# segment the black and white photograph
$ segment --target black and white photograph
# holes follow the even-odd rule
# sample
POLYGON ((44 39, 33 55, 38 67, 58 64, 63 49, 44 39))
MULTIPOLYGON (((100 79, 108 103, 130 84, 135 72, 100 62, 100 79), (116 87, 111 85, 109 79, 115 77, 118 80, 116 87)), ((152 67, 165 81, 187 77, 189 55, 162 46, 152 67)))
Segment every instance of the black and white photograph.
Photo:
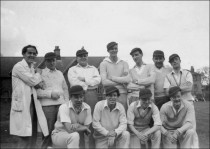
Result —
POLYGON ((27 149, 88 148, 92 149, 103 148, 126 148, 157 149, 161 148, 188 149, 209 148, 209 60, 209 10, 210 4, 209 0, 195 1, 100 1, 11 1, 1 0, 1 43, 0 56, 1 96, 0 100, 1 112, 0 126, 1 130, 0 144, 2 149, 12 148, 17 149, 27 149))

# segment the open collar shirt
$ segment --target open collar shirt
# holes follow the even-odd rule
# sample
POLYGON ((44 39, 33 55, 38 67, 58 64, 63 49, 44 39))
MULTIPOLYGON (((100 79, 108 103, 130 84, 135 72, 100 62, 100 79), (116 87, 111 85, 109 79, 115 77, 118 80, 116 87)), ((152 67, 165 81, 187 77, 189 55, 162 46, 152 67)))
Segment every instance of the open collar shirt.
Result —
POLYGON ((95 109, 93 115, 93 128, 99 133, 104 136, 105 136, 109 133, 107 132, 114 130, 117 134, 118 135, 125 131, 127 127, 127 121, 125 112, 124 108, 122 104, 118 102, 116 102, 116 106, 111 112, 107 104, 107 100, 101 100, 103 101, 99 101, 95 106, 95 109))

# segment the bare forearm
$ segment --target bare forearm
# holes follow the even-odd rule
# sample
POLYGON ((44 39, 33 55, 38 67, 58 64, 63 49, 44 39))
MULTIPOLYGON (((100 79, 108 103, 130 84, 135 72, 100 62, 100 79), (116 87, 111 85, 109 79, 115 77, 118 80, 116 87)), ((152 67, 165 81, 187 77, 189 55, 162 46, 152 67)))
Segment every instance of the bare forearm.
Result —
POLYGON ((128 126, 133 133, 137 135, 139 133, 138 130, 137 131, 133 125, 128 125, 128 126))

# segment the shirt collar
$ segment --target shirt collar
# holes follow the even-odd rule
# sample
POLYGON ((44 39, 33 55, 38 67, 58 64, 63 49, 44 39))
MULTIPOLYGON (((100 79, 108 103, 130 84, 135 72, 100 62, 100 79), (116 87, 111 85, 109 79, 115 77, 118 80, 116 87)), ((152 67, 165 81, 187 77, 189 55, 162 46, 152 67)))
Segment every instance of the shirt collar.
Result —
POLYGON ((50 69, 46 67, 45 70, 47 72, 56 72, 57 71, 56 67, 55 70, 50 70, 50 69))
MULTIPOLYGON (((181 105, 179 109, 178 108, 178 113, 183 107, 184 109, 184 105, 182 101, 181 100, 181 105)), ((175 113, 176 113, 176 111, 174 107, 173 108, 173 104, 171 100, 169 105, 171 106, 175 113)))
MULTIPOLYGON (((68 105, 70 109, 71 107, 74 111, 75 110, 73 106, 73 104, 71 100, 70 100, 68 105)), ((88 109, 88 106, 83 103, 82 104, 82 111, 88 109)))
POLYGON ((87 66, 83 67, 79 64, 79 63, 75 66, 82 68, 92 68, 94 66, 90 66, 88 63, 87 66))
MULTIPOLYGON (((137 108, 141 107, 141 103, 139 99, 137 106, 137 108)), ((152 108, 152 104, 151 105, 150 103, 148 107, 152 108)))
MULTIPOLYGON (((103 60, 110 62, 111 63, 113 63, 110 59, 109 57, 107 57, 103 60)), ((116 63, 117 64, 121 61, 122 61, 118 56, 118 59, 116 63)))
MULTIPOLYGON (((174 68, 171 73, 171 74, 175 74, 174 68)), ((180 69, 180 73, 183 73, 183 69, 180 69)))
MULTIPOLYGON (((147 64, 143 62, 140 68, 143 68, 141 67, 146 65, 147 64)), ((136 64, 133 68, 139 68, 136 64)))
MULTIPOLYGON (((28 64, 24 58, 21 62, 21 64, 25 67, 26 67, 30 68, 28 64)), ((33 62, 32 67, 35 67, 33 66, 37 63, 35 62, 33 62)))
MULTIPOLYGON (((104 107, 102 108, 107 108, 105 107, 110 108, 108 106, 108 102, 109 101, 105 100, 104 107)), ((120 110, 119 104, 120 103, 116 102, 116 105, 114 109, 113 110, 117 109, 120 110)))

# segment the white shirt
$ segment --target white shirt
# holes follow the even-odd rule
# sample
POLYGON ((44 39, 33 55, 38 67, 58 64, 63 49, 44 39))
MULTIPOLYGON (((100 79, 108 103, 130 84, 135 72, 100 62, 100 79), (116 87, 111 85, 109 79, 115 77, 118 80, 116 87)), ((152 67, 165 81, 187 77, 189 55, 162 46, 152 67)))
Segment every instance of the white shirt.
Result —
POLYGON ((84 90, 90 89, 97 88, 101 81, 101 78, 98 71, 96 67, 88 65, 85 67, 83 67, 78 64, 77 65, 70 68, 68 72, 68 79, 71 87, 72 86, 79 85, 83 87, 84 90), (77 78, 79 77, 84 77, 85 79, 85 81, 81 81, 77 78))

